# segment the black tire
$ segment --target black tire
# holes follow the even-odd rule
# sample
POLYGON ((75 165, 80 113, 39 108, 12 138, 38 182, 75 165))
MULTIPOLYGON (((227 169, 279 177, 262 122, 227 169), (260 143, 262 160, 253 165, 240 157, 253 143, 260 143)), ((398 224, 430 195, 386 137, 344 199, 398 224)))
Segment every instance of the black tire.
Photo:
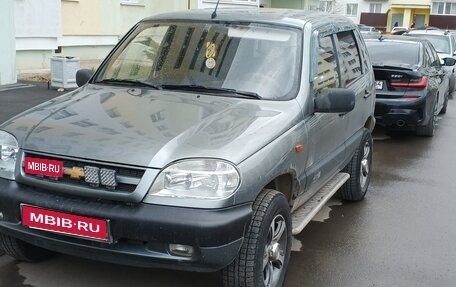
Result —
POLYGON ((436 100, 433 107, 433 114, 430 118, 427 124, 422 126, 418 126, 416 130, 416 135, 420 136, 429 137, 433 137, 435 133, 437 122, 437 110, 436 112, 438 99, 436 99, 436 100))
POLYGON ((366 129, 365 130, 361 142, 350 161, 343 170, 351 176, 347 181, 339 190, 339 195, 341 199, 349 201, 359 201, 363 199, 368 189, 372 172, 372 162, 373 140, 370 132, 366 129))
POLYGON ((446 114, 447 110, 449 95, 450 92, 448 92, 445 96, 444 103, 442 108, 440 112, 440 114, 446 114))
POLYGON ((284 282, 289 261, 291 249, 292 228, 291 223, 290 209, 287 200, 283 194, 277 191, 268 189, 264 189, 254 202, 252 219, 237 258, 229 265, 222 270, 222 279, 224 287, 281 287, 284 282), (276 233, 274 237, 272 233, 276 233))
POLYGON ((453 92, 456 92, 456 77, 454 73, 453 74, 450 78, 449 89, 450 96, 453 92))
POLYGON ((49 258, 54 254, 53 252, 30 244, 15 238, 0 233, 0 249, 4 251, 8 255, 20 261, 33 262, 37 262, 45 260, 49 258))

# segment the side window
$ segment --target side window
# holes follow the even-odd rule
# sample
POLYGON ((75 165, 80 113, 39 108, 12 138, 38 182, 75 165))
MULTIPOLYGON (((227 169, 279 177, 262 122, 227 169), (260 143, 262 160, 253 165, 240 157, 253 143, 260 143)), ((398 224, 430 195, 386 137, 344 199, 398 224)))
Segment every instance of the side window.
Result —
POLYGON ((452 41, 453 54, 454 53, 456 53, 456 35, 452 35, 451 39, 452 41))
POLYGON ((345 85, 348 85, 362 75, 362 71, 361 62, 359 54, 359 49, 355 40, 354 36, 353 31, 345 31, 337 34, 341 56, 341 63, 342 73, 345 79, 345 85))
POLYGON ((426 47, 426 49, 424 49, 424 66, 430 67, 431 66, 433 61, 431 55, 430 56, 429 51, 426 47))
POLYGON ((425 64, 430 67, 434 65, 433 64, 435 60, 434 56, 432 52, 432 50, 429 44, 425 43, 423 46, 423 47, 425 51, 425 64))
POLYGON ((357 42, 359 46, 358 46, 360 53, 362 61, 362 66, 363 70, 362 73, 364 74, 369 72, 369 59, 368 50, 363 40, 362 41, 362 37, 358 31, 354 31, 355 37, 357 42))
POLYGON ((339 71, 337 63, 336 50, 331 36, 327 36, 319 39, 318 58, 318 72, 316 80, 314 82, 314 86, 315 94, 318 94, 322 89, 329 88, 335 88, 340 87, 339 75, 339 71))
POLYGON ((433 47, 429 44, 426 45, 428 51, 430 55, 431 66, 437 67, 436 66, 440 67, 440 59, 437 53, 433 47))

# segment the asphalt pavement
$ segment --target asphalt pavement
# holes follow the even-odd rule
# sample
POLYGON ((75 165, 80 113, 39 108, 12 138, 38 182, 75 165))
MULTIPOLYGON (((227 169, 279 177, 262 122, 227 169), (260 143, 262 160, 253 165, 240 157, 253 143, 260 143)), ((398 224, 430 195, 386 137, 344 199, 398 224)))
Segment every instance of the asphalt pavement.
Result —
POLYGON ((64 94, 66 92, 60 92, 55 89, 51 88, 48 89, 48 84, 45 82, 32 82, 23 81, 12 85, 0 85, 0 123, 4 122, 15 115, 32 107, 60 95, 64 94))

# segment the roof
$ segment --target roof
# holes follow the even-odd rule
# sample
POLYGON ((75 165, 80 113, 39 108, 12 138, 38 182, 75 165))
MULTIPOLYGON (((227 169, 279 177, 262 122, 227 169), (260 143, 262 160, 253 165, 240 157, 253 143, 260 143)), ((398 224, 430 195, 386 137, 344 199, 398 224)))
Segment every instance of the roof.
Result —
POLYGON ((425 38, 421 38, 409 36, 396 36, 390 35, 392 36, 383 36, 382 35, 381 40, 378 38, 365 38, 364 41, 367 42, 388 42, 417 43, 424 43, 429 41, 425 38))
POLYGON ((281 25, 299 28, 303 28, 306 23, 311 23, 314 28, 324 24, 330 23, 336 25, 341 24, 345 26, 357 27, 352 21, 342 16, 313 11, 296 10, 288 9, 251 8, 238 9, 238 8, 233 9, 219 8, 215 19, 211 19, 212 9, 189 10, 178 12, 159 14, 146 18, 141 21, 160 21, 169 20, 182 21, 186 20, 193 21, 233 22, 249 22, 281 25))
POLYGON ((449 35, 449 32, 445 30, 431 29, 427 29, 425 30, 412 30, 408 32, 408 34, 413 35, 413 34, 428 35, 441 35, 445 36, 449 35))

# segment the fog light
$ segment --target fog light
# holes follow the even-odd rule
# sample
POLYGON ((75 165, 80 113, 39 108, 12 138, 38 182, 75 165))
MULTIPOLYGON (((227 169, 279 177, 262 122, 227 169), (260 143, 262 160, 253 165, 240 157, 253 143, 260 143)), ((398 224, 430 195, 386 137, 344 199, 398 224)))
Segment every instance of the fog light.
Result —
POLYGON ((0 220, 3 220, 4 218, 4 216, 2 212, 0 212, 0 220))
POLYGON ((176 244, 169 244, 169 248, 171 252, 175 255, 189 257, 193 256, 194 248, 191 246, 176 244))

